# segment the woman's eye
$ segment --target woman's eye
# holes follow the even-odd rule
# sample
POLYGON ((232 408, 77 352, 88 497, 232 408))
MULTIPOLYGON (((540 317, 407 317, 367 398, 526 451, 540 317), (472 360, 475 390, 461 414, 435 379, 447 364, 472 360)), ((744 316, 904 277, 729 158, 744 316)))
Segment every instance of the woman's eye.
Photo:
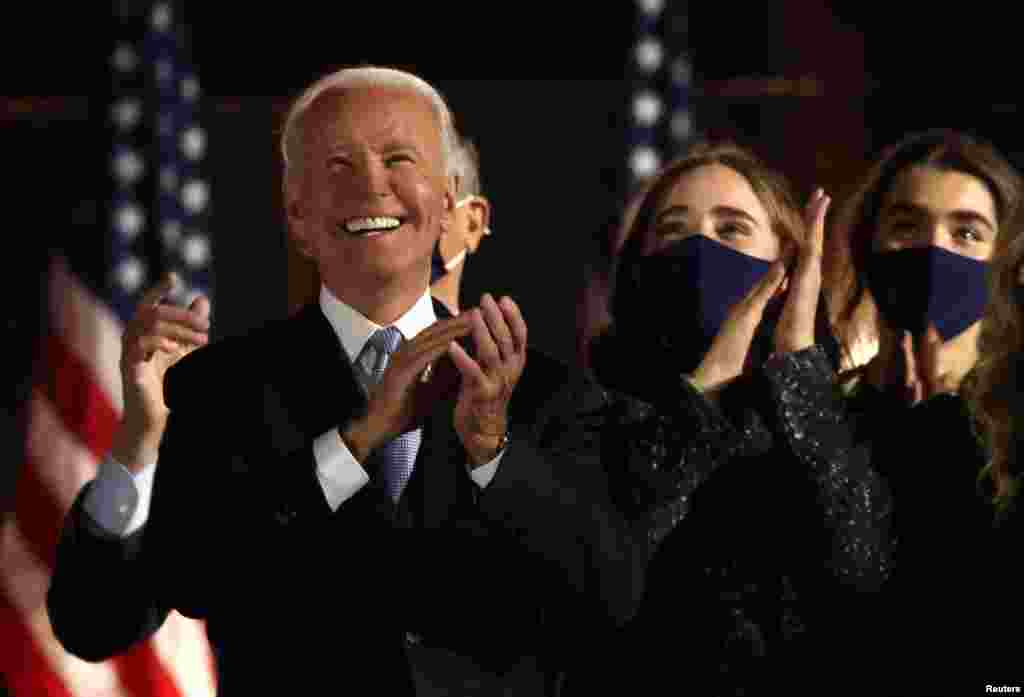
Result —
POLYGON ((658 238, 675 237, 683 237, 688 236, 689 232, 685 224, 679 222, 663 223, 657 227, 655 232, 658 238))
POLYGON ((738 236, 746 235, 747 231, 744 226, 738 223, 729 222, 721 224, 717 229, 717 234, 724 239, 732 239, 738 236))
POLYGON ((963 226, 957 228, 954 232, 954 236, 959 240, 969 242, 978 242, 983 241, 982 235, 975 229, 969 226, 963 226))

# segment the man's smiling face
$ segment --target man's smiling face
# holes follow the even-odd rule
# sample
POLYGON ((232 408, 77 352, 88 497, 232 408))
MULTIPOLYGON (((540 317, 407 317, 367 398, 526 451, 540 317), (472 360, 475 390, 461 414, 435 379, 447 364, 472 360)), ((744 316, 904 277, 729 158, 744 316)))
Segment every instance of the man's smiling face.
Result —
POLYGON ((329 92, 318 99, 303 116, 303 146, 302 171, 295 173, 297 183, 289 189, 288 215, 293 230, 307 253, 316 260, 325 284, 334 288, 350 285, 353 277, 368 278, 384 284, 397 282, 428 285, 432 249, 443 228, 450 224, 453 202, 445 171, 439 119, 428 98, 413 91, 395 88, 368 87, 329 92))

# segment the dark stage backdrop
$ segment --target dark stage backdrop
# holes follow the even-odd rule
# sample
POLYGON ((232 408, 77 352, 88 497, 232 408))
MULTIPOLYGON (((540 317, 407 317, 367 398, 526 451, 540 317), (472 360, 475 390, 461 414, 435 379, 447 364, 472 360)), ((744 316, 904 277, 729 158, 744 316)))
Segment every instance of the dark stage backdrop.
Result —
POLYGON ((584 259, 596 252, 593 244, 608 219, 620 205, 620 178, 624 156, 624 140, 621 113, 627 96, 620 80, 537 80, 441 81, 466 132, 479 141, 484 191, 493 201, 493 236, 486 239, 466 269, 462 303, 474 305, 484 291, 511 295, 521 303, 534 344, 566 360, 575 360, 575 308, 584 259))
MULTIPOLYGON (((343 63, 380 62, 411 68, 439 86, 451 103, 462 129, 480 143, 484 190, 494 203, 494 233, 468 263, 463 301, 473 305, 482 292, 508 293, 521 301, 535 344, 569 361, 573 358, 574 304, 584 258, 596 252, 595 238, 621 201, 629 88, 625 80, 635 24, 635 3, 610 3, 605 7, 553 3, 416 5, 413 10, 387 3, 322 5, 250 6, 242 14, 235 3, 184 2, 203 91, 202 120, 207 129, 215 284, 214 337, 239 334, 268 318, 284 316, 299 299, 313 295, 311 271, 290 253, 281 216, 276 131, 286 101, 312 80, 343 63)), ((819 183, 840 194, 875 150, 911 129, 935 126, 963 127, 995 141, 1020 167, 1022 110, 1015 65, 1003 54, 1019 42, 998 15, 964 16, 958 35, 937 41, 944 20, 936 14, 871 10, 866 4, 788 0, 776 6, 691 3, 688 30, 674 37, 689 44, 695 69, 694 112, 698 128, 747 143, 790 174, 804 196, 819 183)), ((39 325, 44 259, 71 236, 102 237, 106 151, 106 64, 116 23, 87 3, 55 13, 48 5, 20 6, 8 24, 21 28, 3 47, 6 66, 0 136, 6 167, 4 296, 8 307, 3 326, 6 349, 2 434, 5 453, 21 453, 22 437, 13 416, 26 391, 39 325)), ((14 466, 0 467, 0 505, 10 487, 14 466)), ((122 0, 113 6, 128 15, 147 3, 122 0)))

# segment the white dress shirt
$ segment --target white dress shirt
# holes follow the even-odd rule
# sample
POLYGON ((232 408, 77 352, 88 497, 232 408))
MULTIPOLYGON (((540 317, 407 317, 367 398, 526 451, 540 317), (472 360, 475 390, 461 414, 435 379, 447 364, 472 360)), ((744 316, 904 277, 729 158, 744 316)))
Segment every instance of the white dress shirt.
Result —
MULTIPOLYGON (((102 529, 114 535, 126 536, 138 530, 148 519, 156 462, 148 464, 136 475, 109 456, 100 466, 98 475, 83 502, 84 509, 102 529)), ((316 474, 330 508, 334 511, 369 482, 369 476, 344 443, 336 427, 314 439, 313 448, 316 474)), ((320 307, 339 339, 340 347, 351 364, 355 364, 369 338, 381 327, 335 297, 327 288, 321 286, 320 307)), ((392 324, 408 341, 437 320, 429 288, 410 309, 392 324)), ((499 453, 490 463, 469 470, 470 477, 481 489, 488 485, 497 471, 503 453, 499 453)))

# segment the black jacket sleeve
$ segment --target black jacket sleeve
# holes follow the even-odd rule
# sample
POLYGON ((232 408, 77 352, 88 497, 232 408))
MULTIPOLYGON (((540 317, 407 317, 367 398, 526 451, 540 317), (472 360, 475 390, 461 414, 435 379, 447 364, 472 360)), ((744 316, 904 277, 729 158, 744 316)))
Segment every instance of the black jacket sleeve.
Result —
POLYGON ((56 562, 47 596, 47 609, 55 635, 66 650, 84 660, 102 661, 122 652, 135 643, 147 638, 157 630, 168 614, 168 607, 158 595, 143 554, 146 526, 124 538, 114 536, 101 529, 83 508, 82 503, 91 485, 87 485, 80 493, 68 514, 57 547, 56 562))
POLYGON ((480 509, 487 518, 515 534, 523 545, 555 571, 558 585, 576 606, 581 621, 587 624, 598 617, 620 626, 633 616, 642 594, 647 551, 642 528, 630 521, 614 503, 601 448, 601 425, 606 404, 604 392, 594 384, 581 381, 557 397, 534 437, 511 441, 494 479, 481 495, 480 509))
POLYGON ((836 578, 852 587, 868 590, 879 590, 891 569, 890 519, 892 507, 890 494, 885 482, 872 467, 868 450, 855 444, 854 428, 835 380, 835 375, 823 350, 817 346, 801 351, 778 355, 766 362, 763 370, 774 414, 774 430, 779 436, 778 446, 796 465, 812 486, 809 492, 816 504, 814 518, 821 521, 829 541, 828 566, 836 578))

